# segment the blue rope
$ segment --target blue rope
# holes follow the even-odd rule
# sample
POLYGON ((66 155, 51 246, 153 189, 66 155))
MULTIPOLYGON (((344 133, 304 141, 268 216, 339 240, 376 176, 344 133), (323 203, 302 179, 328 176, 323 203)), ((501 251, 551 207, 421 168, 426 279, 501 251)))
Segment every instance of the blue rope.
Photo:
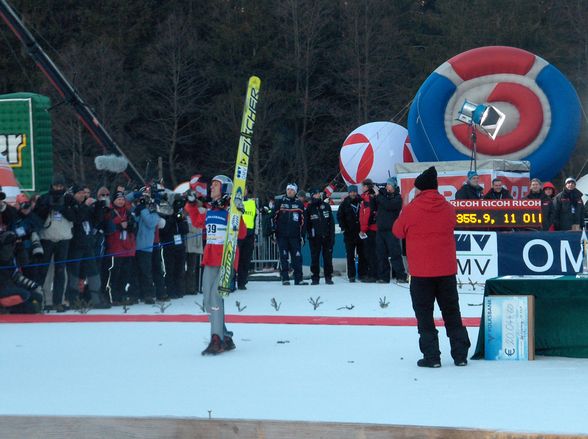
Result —
MULTIPOLYGON (((104 258, 115 257, 121 255, 127 255, 134 250, 130 248, 130 250, 90 257, 79 258, 73 259, 68 259, 52 262, 55 264, 64 264, 89 260, 96 260, 104 258)), ((30 268, 48 266, 52 263, 50 262, 41 263, 29 264, 21 266, 14 265, 10 266, 0 266, 0 270, 5 270, 10 269, 12 270, 20 268, 30 268)), ((134 251, 143 251, 151 249, 159 248, 175 244, 175 241, 168 241, 166 242, 162 242, 149 246, 141 248, 135 248, 134 251)), ((199 233, 191 235, 186 235, 186 239, 193 238, 202 235, 202 233, 199 233)))

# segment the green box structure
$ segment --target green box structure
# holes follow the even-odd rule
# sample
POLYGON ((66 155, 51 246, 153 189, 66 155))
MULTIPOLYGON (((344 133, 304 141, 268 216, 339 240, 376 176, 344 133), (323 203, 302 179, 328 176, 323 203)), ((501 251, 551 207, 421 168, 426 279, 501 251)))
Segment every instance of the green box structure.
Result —
POLYGON ((23 192, 34 193, 44 192, 48 189, 52 179, 53 169, 53 153, 51 119, 48 110, 51 105, 50 99, 42 95, 30 93, 14 93, 10 94, 0 95, 0 153, 4 154, 15 175, 20 187, 23 192))

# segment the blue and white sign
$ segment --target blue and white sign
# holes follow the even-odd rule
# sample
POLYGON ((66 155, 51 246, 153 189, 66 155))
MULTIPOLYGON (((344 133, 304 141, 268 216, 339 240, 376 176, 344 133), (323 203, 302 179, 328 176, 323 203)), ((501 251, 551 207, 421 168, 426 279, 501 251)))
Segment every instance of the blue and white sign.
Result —
POLYGON ((498 275, 574 275, 582 271, 582 250, 580 242, 581 236, 580 232, 520 232, 516 233, 498 233, 498 275))
POLYGON ((534 358, 534 350, 530 349, 530 341, 532 347, 533 337, 533 324, 532 319, 534 315, 532 308, 534 302, 532 296, 487 296, 484 303, 485 319, 485 360, 528 360, 534 358))
POLYGON ((497 232, 456 231, 455 233, 457 260, 457 278, 461 283, 476 282, 484 283, 486 279, 498 276, 498 263, 497 232))

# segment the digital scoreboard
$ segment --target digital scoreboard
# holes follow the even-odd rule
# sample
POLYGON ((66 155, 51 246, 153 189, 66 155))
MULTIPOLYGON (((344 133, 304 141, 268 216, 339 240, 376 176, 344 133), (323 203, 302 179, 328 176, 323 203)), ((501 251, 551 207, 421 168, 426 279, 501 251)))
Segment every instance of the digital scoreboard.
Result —
POLYGON ((531 228, 540 229, 542 225, 541 200, 514 200, 510 199, 492 200, 481 199, 477 200, 453 200, 449 202, 455 207, 456 213, 456 227, 461 229, 468 228, 476 229, 485 228, 506 228, 510 229, 517 228, 531 228))

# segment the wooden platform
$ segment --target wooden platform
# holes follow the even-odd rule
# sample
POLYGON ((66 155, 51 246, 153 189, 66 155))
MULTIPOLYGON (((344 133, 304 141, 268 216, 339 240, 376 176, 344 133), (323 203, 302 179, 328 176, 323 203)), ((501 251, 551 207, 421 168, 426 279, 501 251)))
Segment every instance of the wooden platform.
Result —
POLYGON ((316 439, 411 439, 415 438, 434 439, 440 438, 459 439, 510 439, 518 438, 535 439, 584 438, 588 436, 530 434, 485 430, 365 424, 236 420, 212 420, 167 418, 75 417, 0 416, 0 438, 5 439, 68 439, 72 438, 89 439, 153 439, 157 438, 176 439, 290 439, 298 438, 316 439))

